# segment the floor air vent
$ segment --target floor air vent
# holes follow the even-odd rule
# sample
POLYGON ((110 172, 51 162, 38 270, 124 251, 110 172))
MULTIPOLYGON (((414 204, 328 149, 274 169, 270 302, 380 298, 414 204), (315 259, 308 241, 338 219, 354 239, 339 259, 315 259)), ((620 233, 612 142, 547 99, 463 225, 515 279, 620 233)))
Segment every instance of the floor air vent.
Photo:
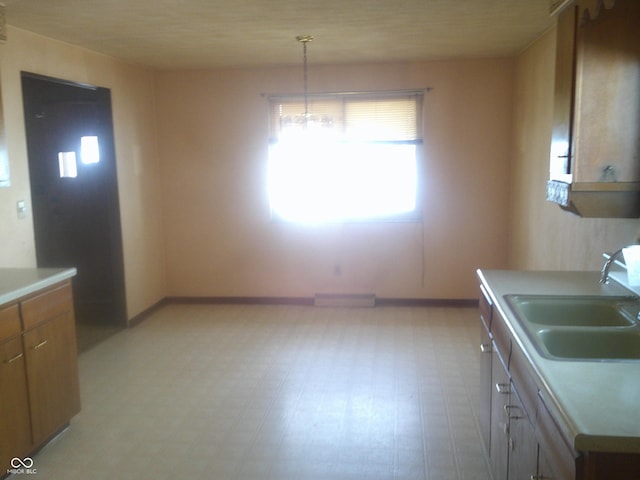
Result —
POLYGON ((375 294, 316 294, 314 298, 314 306, 321 307, 375 307, 375 294))

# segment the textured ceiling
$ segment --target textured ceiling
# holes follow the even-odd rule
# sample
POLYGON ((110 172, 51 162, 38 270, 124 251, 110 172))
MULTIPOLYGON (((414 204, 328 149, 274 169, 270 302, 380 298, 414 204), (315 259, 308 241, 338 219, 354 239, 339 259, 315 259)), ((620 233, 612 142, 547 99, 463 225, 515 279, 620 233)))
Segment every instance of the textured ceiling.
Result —
POLYGON ((316 38, 309 46, 309 63, 350 63, 510 56, 519 52, 551 26, 554 20, 549 16, 549 0, 201 0, 4 0, 9 25, 116 57, 134 63, 162 69, 205 68, 230 66, 284 65, 300 63, 302 47, 295 40, 296 35, 309 34, 316 38))

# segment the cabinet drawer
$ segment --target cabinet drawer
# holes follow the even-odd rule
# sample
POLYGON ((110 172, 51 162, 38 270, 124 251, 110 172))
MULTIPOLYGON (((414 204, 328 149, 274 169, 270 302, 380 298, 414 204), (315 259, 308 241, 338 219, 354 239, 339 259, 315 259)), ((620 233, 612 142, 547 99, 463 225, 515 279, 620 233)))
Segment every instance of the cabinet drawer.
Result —
POLYGON ((508 329, 500 315, 496 315, 496 317, 492 323, 491 330, 493 341, 504 364, 506 369, 509 369, 511 353, 511 338, 508 329))
POLYGON ((59 286, 26 300, 21 303, 21 310, 24 329, 27 330, 41 323, 64 313, 73 311, 72 293, 71 284, 68 282, 59 286))
POLYGON ((21 329, 18 304, 14 304, 0 309, 0 341, 2 340, 20 334, 21 329))
POLYGON ((481 320, 484 325, 485 329, 489 332, 491 331, 492 311, 492 303, 490 298, 486 290, 481 283, 480 288, 481 294, 479 300, 479 306, 480 316, 481 320))

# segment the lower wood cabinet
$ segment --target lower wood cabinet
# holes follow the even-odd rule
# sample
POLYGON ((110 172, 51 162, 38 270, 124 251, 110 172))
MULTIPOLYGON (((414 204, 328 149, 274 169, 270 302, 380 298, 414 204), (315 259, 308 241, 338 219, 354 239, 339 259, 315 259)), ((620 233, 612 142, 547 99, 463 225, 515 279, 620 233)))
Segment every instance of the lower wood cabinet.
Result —
MULTIPOLYGON (((483 321, 481 325, 480 364, 480 379, 482 385, 492 385, 492 345, 488 329, 483 321)), ((491 416, 488 414, 479 417, 480 428, 484 444, 487 449, 490 444, 491 432, 491 416)), ((481 391, 480 404, 480 410, 484 412, 490 412, 492 396, 490 388, 486 388, 481 391)))
POLYGON ((0 478, 5 473, 10 464, 11 460, 14 456, 22 456, 30 450, 32 443, 31 436, 28 395, 26 377, 26 372, 22 341, 21 337, 15 337, 9 340, 0 343, 0 469, 0 478))
POLYGON ((29 403, 31 415, 31 429, 34 443, 39 443, 64 426, 80 409, 80 402, 78 385, 76 344, 71 314, 62 314, 44 323, 23 335, 26 357, 26 365, 29 393, 29 403))
POLYGON ((481 398, 491 397, 490 410, 484 407, 480 414, 480 424, 490 424, 489 444, 486 446, 489 452, 490 464, 494 480, 572 480, 577 478, 575 469, 576 455, 561 439, 562 435, 553 422, 534 385, 530 378, 525 378, 524 358, 510 337, 504 322, 498 314, 492 311, 492 303, 484 288, 480 297, 481 329, 482 345, 491 339, 492 358, 491 365, 491 373, 481 375, 481 398), (486 316, 491 316, 490 328, 487 329, 486 316), (542 408, 546 415, 538 416, 542 408))
POLYGON ((80 411, 80 401, 75 324, 71 284, 67 282, 0 308, 0 413, 0 479, 11 467, 11 458, 23 458, 39 448, 49 439, 67 425, 72 417, 80 411))

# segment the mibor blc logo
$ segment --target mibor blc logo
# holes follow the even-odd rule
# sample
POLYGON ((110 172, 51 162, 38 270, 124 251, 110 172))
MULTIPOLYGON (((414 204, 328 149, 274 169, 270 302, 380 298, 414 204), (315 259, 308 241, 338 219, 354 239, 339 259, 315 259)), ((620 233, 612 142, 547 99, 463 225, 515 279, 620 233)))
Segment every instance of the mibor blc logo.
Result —
POLYGON ((7 474, 12 474, 16 475, 21 474, 37 474, 37 469, 33 468, 34 462, 31 457, 26 457, 22 459, 18 457, 13 457, 10 463, 13 468, 7 469, 7 474))

